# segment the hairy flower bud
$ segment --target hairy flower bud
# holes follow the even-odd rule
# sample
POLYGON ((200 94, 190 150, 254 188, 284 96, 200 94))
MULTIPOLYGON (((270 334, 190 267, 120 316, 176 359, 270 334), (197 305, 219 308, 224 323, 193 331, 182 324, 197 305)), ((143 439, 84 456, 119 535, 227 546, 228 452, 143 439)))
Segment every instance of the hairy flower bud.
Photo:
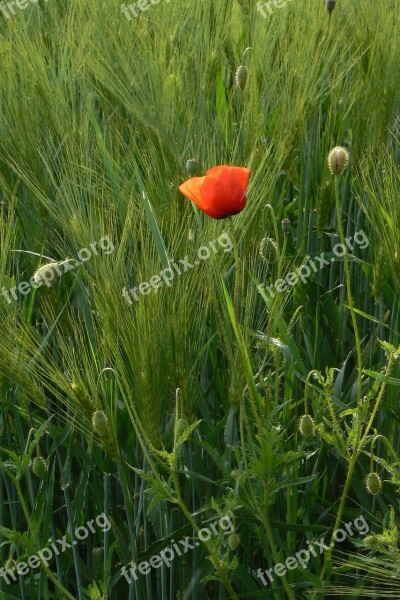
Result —
POLYGON ((186 166, 186 170, 189 176, 194 176, 198 174, 200 169, 200 165, 198 159, 196 158, 191 158, 187 160, 186 166))
POLYGON ((101 437, 105 436, 109 433, 108 426, 108 420, 106 414, 102 411, 96 411, 93 415, 92 419, 92 423, 94 431, 101 437))
POLYGON ((284 219, 283 219, 281 223, 282 227, 282 231, 285 235, 289 232, 291 223, 290 219, 286 218, 284 219))
POLYGON ((12 558, 8 558, 4 563, 4 569, 7 571, 11 571, 16 569, 17 568, 17 564, 15 560, 12 558))
POLYGON ((347 150, 343 147, 337 146, 331 150, 328 156, 328 165, 331 173, 335 175, 341 175, 347 167, 349 160, 349 154, 347 150))
POLYGON ((272 238, 265 237, 261 242, 259 248, 259 253, 262 258, 267 262, 275 262, 277 258, 277 246, 275 242, 272 238))
POLYGON ((237 70, 235 74, 235 80, 237 85, 242 91, 245 89, 247 81, 248 76, 248 72, 247 67, 242 65, 237 70))
POLYGON ((228 538, 228 544, 229 548, 233 551, 237 549, 240 544, 240 536, 235 532, 233 532, 228 538))
POLYGON ((300 417, 298 426, 301 434, 307 437, 314 435, 314 428, 315 426, 313 418, 309 415, 304 415, 300 417))
POLYGON ((378 474, 376 473, 369 473, 366 479, 365 485, 368 492, 373 495, 376 495, 380 493, 382 487, 382 483, 380 478, 378 474))
POLYGON ((47 470, 47 464, 45 460, 41 457, 36 457, 33 461, 32 466, 32 470, 35 475, 40 478, 42 478, 47 470))

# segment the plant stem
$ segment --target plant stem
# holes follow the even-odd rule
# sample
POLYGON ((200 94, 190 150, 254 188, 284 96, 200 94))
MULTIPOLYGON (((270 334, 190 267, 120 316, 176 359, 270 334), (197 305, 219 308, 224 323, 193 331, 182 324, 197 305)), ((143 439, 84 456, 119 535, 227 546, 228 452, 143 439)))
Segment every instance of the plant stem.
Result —
MULTIPOLYGON (((69 600, 76 600, 76 598, 69 593, 59 582, 52 572, 44 562, 40 558, 41 565, 49 580, 50 579, 61 593, 63 598, 67 598, 69 600)), ((28 509, 27 508, 20 484, 17 479, 13 478, 14 483, 18 496, 20 502, 30 531, 32 531, 31 521, 28 509)))
MULTIPOLYGON (((269 519, 268 494, 268 486, 267 482, 264 482, 264 508, 262 516, 262 519, 267 537, 272 553, 275 563, 279 563, 281 562, 279 554, 276 547, 269 519)), ((294 593, 289 584, 284 574, 281 578, 283 585, 290 600, 295 600, 294 593)))
MULTIPOLYGON (((226 572, 226 568, 222 568, 218 556, 213 547, 209 542, 202 540, 202 542, 206 547, 214 566, 220 575, 221 579, 229 593, 232 600, 239 600, 238 597, 232 587, 226 572)), ((176 499, 178 505, 197 534, 199 533, 200 529, 187 508, 182 498, 178 478, 173 466, 172 473, 176 495, 176 499)))
MULTIPOLYGON (((344 261, 347 296, 354 332, 357 358, 357 366, 358 372, 357 376, 358 384, 358 392, 357 396, 358 404, 361 400, 362 390, 362 355, 359 331, 355 313, 351 287, 351 277, 349 265, 349 261, 346 250, 343 257, 344 261)), ((336 177, 335 193, 337 221, 341 243, 346 248, 346 241, 343 226, 341 212, 341 206, 339 188, 339 178, 336 177)))
MULTIPOLYGON (((359 424, 357 431, 356 440, 354 446, 354 451, 350 459, 348 472, 340 503, 333 530, 334 533, 340 524, 344 509, 353 474, 358 458, 360 455, 367 437, 376 415, 386 386, 386 381, 384 380, 378 395, 375 405, 368 423, 365 429, 363 436, 361 438, 361 424, 359 424)), ((389 376, 394 360, 393 355, 390 355, 386 369, 385 378, 389 376)), ((324 564, 320 577, 321 581, 325 574, 326 570, 326 564, 324 564)), ((310 600, 314 600, 316 592, 314 592, 310 600)), ((328 551, 328 557, 330 557, 330 551, 328 551)), ((333 539, 333 535, 332 533, 331 544, 333 539)))
POLYGON ((240 315, 239 306, 239 271, 240 261, 238 249, 238 245, 234 229, 233 223, 230 219, 230 230, 232 237, 232 241, 234 253, 235 268, 234 279, 234 283, 233 304, 235 317, 238 324, 240 315))

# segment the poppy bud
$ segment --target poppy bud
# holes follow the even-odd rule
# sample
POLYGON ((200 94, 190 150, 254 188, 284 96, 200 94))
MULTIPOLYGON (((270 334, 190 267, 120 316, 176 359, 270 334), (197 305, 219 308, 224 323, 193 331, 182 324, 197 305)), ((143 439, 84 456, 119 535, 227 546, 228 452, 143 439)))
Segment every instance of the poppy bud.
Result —
POLYGON ((281 223, 282 227, 282 231, 285 235, 289 232, 290 228, 291 222, 290 220, 286 218, 287 219, 283 219, 281 223))
POLYGON ((108 435, 108 420, 106 414, 102 411, 96 411, 93 416, 92 421, 93 428, 96 433, 101 437, 108 435))
POLYGON ((299 422, 299 430, 301 434, 307 437, 312 436, 314 433, 314 422, 313 418, 309 415, 304 415, 300 417, 299 422))
POLYGON ((331 173, 335 175, 341 175, 347 167, 349 159, 349 154, 347 150, 343 147, 337 146, 331 150, 328 156, 328 165, 331 173))
POLYGON ((229 548, 233 551, 237 549, 240 544, 240 536, 235 532, 231 534, 228 539, 228 544, 229 548))
POLYGON ((326 0, 326 4, 329 14, 331 14, 334 9, 336 5, 336 0, 326 0))
POLYGON ((194 176, 198 174, 200 169, 199 161, 195 158, 189 158, 186 164, 186 170, 189 175, 190 176, 194 176))
POLYGON ((373 548, 380 548, 382 544, 380 542, 378 536, 377 536, 373 534, 369 535, 364 538, 364 542, 368 547, 373 548))
POLYGON ((368 492, 373 495, 376 495, 380 493, 382 487, 382 483, 380 478, 378 474, 376 473, 369 473, 366 479, 365 485, 368 492))
POLYGON ((12 558, 8 558, 4 563, 4 569, 7 571, 11 571, 16 569, 17 568, 17 564, 15 560, 12 558))
POLYGON ((41 457, 38 457, 33 460, 32 466, 32 470, 33 472, 37 477, 42 478, 47 470, 47 464, 45 460, 41 457))
POLYGON ((275 262, 277 258, 277 247, 275 241, 271 238, 265 237, 261 242, 259 248, 259 254, 265 261, 270 262, 275 262))
POLYGON ((246 67, 247 66, 239 66, 235 74, 235 80, 238 87, 243 91, 245 88, 247 80, 248 75, 248 71, 246 67))

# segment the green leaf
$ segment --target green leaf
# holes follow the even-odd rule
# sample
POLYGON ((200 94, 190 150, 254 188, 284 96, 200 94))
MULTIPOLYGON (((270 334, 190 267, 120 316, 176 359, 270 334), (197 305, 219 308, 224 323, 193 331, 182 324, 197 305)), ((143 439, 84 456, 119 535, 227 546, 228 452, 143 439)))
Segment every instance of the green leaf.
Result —
POLYGON ((161 263, 164 269, 170 268, 170 262, 167 253, 167 249, 151 205, 150 201, 147 196, 144 184, 137 165, 135 163, 135 170, 136 178, 141 195, 145 212, 153 237, 161 263))

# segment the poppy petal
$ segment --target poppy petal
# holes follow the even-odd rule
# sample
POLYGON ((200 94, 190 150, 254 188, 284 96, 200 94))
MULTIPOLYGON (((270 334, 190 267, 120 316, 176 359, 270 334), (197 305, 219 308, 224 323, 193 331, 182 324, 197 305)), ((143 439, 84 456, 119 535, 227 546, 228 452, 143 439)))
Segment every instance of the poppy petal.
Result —
POLYGON ((205 177, 194 177, 188 180, 179 186, 181 193, 190 199, 202 210, 212 218, 219 219, 238 213, 243 209, 246 203, 246 189, 250 172, 247 168, 219 165, 208 170, 205 177))
POLYGON ((202 209, 203 209, 201 198, 200 188, 204 181, 206 177, 192 177, 186 181, 181 184, 178 188, 181 193, 197 205, 202 209))

